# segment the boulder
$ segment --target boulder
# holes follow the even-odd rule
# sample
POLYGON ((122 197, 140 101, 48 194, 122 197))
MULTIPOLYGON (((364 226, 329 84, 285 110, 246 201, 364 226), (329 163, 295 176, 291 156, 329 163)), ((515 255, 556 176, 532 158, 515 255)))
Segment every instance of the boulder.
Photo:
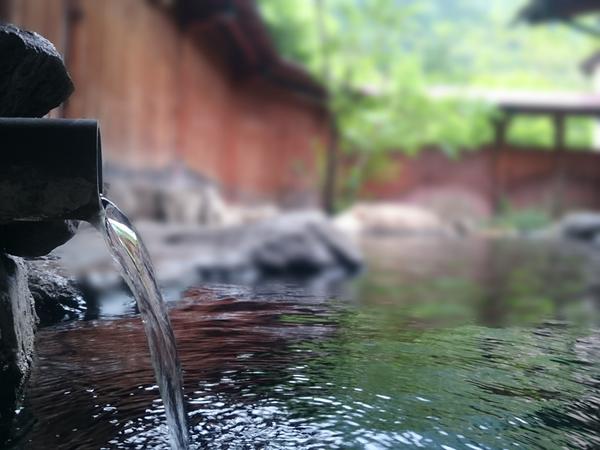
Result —
POLYGON ((600 214, 591 212, 581 212, 579 213, 572 213, 565 216, 559 223, 559 233, 565 238, 592 243, 597 242, 600 235, 600 214))
MULTIPOLYGON (((202 227, 195 225, 170 224, 143 221, 136 224, 154 262, 159 283, 165 287, 185 288, 207 280, 215 281, 251 283, 274 277, 310 277, 335 272, 350 275, 362 268, 362 257, 357 246, 332 224, 330 220, 321 213, 308 211, 280 214, 270 219, 242 225, 215 227, 202 227)), ((99 234, 88 226, 83 226, 72 241, 53 252, 68 273, 78 274, 78 278, 85 281, 85 286, 96 289, 116 288, 120 282, 99 234)))
POLYGON ((61 56, 50 42, 38 34, 20 29, 12 25, 0 25, 0 117, 42 117, 69 97, 74 89, 72 81, 65 67, 61 56))
POLYGON ((59 264, 45 258, 28 262, 28 283, 34 301, 36 313, 39 319, 39 326, 45 326, 68 320, 83 318, 87 309, 83 294, 75 280, 59 273, 59 264))
MULTIPOLYGON (((0 117, 25 117, 32 118, 44 116, 68 98, 73 91, 73 84, 60 55, 50 42, 38 34, 20 29, 12 25, 0 25, 0 117)), ((0 224, 0 249, 17 256, 36 256, 46 254, 72 237, 77 223, 61 221, 49 222, 0 224)), ((18 149, 1 148, 0 151, 18 151, 18 149)))
POLYGON ((358 270, 361 266, 361 257, 357 249, 336 230, 322 214, 314 212, 299 212, 283 214, 271 220, 245 227, 249 246, 248 256, 251 264, 256 265, 264 275, 284 274, 295 275, 313 274, 332 268, 341 268, 351 272, 358 270))
MULTIPOLYGON (((19 258, 8 256, 3 252, 9 252, 15 255, 37 255, 47 253, 70 238, 76 226, 72 223, 59 221, 50 223, 0 223, 0 425, 0 446, 7 436, 10 419, 14 414, 16 402, 29 369, 34 348, 34 336, 37 320, 33 299, 28 286, 28 278, 26 264, 19 258)), ((73 90, 73 85, 60 56, 52 44, 38 34, 22 30, 10 25, 0 25, 0 117, 23 117, 34 118, 43 116, 66 100, 73 90)), ((0 146, 0 152, 18 152, 19 148, 9 148, 0 146)))
POLYGON ((443 235, 452 233, 452 227, 445 223, 433 212, 416 206, 398 203, 360 203, 335 218, 335 225, 339 228, 354 235, 367 234, 439 234, 443 235))
POLYGON ((34 346, 34 336, 37 320, 33 300, 28 287, 26 264, 19 258, 11 257, 0 253, 0 425, 0 444, 4 441, 9 430, 1 426, 8 426, 10 419, 14 414, 14 405, 18 398, 31 363, 34 346))

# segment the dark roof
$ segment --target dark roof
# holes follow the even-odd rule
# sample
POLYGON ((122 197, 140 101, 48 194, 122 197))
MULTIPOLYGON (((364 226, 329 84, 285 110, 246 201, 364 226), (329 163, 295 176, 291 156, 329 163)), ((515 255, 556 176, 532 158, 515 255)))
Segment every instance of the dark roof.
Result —
POLYGON ((183 27, 210 24, 214 26, 231 49, 233 53, 232 62, 237 72, 243 75, 252 74, 260 74, 276 84, 288 89, 304 94, 319 100, 324 100, 327 96, 326 89, 317 81, 301 66, 283 59, 276 49, 270 34, 260 15, 255 0, 173 0, 172 3, 178 20, 183 27))
POLYGON ((429 89, 429 95, 433 98, 454 98, 469 99, 493 105, 505 112, 511 114, 573 115, 584 116, 600 116, 600 94, 590 93, 568 92, 511 91, 464 89, 443 86, 429 89))
POLYGON ((529 0, 529 3, 518 13, 518 18, 534 24, 544 22, 552 21, 569 20, 579 15, 594 12, 600 11, 600 2, 597 0, 529 0))
POLYGON ((558 114, 574 116, 600 116, 600 99, 598 95, 592 94, 564 93, 562 94, 545 94, 516 96, 510 96, 498 98, 496 103, 499 108, 508 113, 517 114, 536 114, 549 115, 558 114))

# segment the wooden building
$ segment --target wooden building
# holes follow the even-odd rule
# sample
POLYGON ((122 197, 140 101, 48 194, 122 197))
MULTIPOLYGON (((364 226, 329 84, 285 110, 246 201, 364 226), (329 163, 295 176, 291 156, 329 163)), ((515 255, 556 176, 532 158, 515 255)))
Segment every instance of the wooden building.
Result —
POLYGON ((69 101, 56 115, 71 118, 96 118, 101 122, 105 160, 120 167, 157 170, 184 162, 187 167, 219 183, 230 197, 237 199, 272 201, 286 204, 318 202, 319 192, 318 161, 329 133, 324 89, 303 70, 279 57, 252 0, 0 0, 0 12, 5 20, 43 35, 52 41, 63 55, 76 85, 76 91, 69 101))
POLYGON ((600 118, 600 96, 593 93, 554 93, 441 88, 429 92, 435 98, 454 97, 469 98, 492 105, 499 111, 494 121, 495 137, 494 141, 475 152, 464 152, 459 159, 450 158, 431 148, 413 159, 396 154, 392 164, 397 167, 398 176, 390 180, 375 181, 366 186, 364 195, 371 198, 416 202, 440 211, 445 215, 459 212, 457 205, 461 203, 473 213, 464 212, 464 215, 488 216, 507 208, 532 208, 545 211, 556 216, 572 210, 600 210, 600 154, 597 150, 568 148, 566 141, 566 123, 570 117, 600 118), (517 116, 546 117, 553 125, 554 141, 550 149, 515 146, 506 141, 508 128, 517 116))

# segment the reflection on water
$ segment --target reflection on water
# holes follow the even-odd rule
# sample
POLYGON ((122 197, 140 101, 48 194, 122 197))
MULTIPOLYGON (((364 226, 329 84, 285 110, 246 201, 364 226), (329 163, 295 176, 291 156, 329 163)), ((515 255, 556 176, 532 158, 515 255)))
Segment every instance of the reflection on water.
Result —
MULTIPOLYGON (((596 300, 588 291, 589 263, 565 249, 542 244, 517 242, 380 240, 369 243, 370 272, 326 297, 287 284, 247 287, 217 285, 188 291, 182 301, 172 303, 171 317, 179 345, 194 443, 199 448, 345 448, 398 448, 414 446, 449 449, 544 448, 597 448, 600 444, 600 334, 596 300)), ((140 319, 130 314, 42 330, 39 334, 39 354, 15 429, 14 444, 29 449, 167 448, 164 412, 153 378, 140 319)))

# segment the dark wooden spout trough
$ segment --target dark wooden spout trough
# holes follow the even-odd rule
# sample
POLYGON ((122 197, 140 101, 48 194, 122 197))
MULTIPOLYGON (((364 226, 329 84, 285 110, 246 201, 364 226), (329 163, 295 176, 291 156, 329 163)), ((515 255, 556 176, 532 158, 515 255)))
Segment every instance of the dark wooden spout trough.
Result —
POLYGON ((72 237, 77 225, 73 220, 87 220, 100 209, 99 195, 102 190, 101 155, 100 135, 97 122, 92 120, 69 120, 40 118, 65 101, 73 91, 73 85, 61 58, 52 44, 38 34, 21 30, 11 25, 0 25, 0 251, 19 256, 38 256, 46 254, 72 237))
POLYGON ((102 190, 101 173, 101 151, 100 136, 97 122, 93 120, 41 119, 0 119, 0 141, 5 149, 0 156, 0 223, 73 219, 74 220, 87 220, 99 211, 100 205, 99 194, 102 190))

